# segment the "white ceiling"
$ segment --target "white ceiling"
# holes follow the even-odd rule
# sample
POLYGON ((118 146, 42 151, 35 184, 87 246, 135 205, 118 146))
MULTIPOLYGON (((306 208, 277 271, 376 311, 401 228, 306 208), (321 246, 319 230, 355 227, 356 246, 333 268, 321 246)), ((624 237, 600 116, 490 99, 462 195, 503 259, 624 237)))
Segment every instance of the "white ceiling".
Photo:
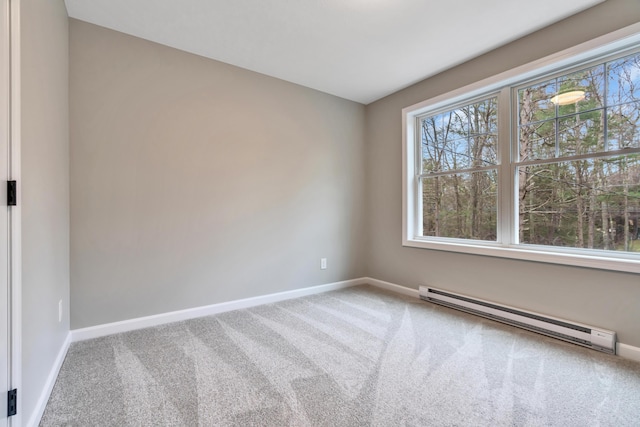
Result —
POLYGON ((604 0, 267 0, 65 0, 69 16, 135 36, 251 70, 366 104, 596 4, 604 0))

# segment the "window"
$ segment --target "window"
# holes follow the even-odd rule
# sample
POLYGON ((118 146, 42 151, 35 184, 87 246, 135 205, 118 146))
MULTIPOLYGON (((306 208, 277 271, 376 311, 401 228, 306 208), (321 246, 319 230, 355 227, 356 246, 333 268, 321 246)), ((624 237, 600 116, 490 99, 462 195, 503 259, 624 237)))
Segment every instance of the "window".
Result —
POLYGON ((481 83, 403 110, 404 126, 404 194, 403 245, 635 272, 640 272, 640 49, 626 39, 627 46, 610 48, 604 53, 584 52, 579 57, 528 69, 500 80, 481 83))
POLYGON ((419 117, 422 170, 420 174, 422 193, 422 236, 445 237, 487 240, 496 240, 497 214, 497 107, 498 101, 496 95, 437 114, 419 117))

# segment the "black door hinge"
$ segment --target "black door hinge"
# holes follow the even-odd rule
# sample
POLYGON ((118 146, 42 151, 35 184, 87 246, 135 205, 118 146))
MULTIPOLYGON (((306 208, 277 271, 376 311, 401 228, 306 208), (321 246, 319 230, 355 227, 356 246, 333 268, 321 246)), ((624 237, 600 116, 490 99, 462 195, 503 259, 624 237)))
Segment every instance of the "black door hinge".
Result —
POLYGON ((16 206, 17 202, 17 194, 16 187, 17 185, 15 180, 13 181, 7 181, 7 205, 10 206, 16 206))
POLYGON ((8 392, 8 410, 7 417, 13 416, 17 414, 17 389, 13 389, 8 392))

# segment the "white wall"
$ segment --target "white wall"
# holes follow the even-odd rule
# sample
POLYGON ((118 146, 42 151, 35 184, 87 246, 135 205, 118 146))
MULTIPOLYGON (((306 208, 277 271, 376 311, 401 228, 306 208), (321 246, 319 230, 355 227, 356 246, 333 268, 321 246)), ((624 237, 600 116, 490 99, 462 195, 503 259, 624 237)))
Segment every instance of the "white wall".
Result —
POLYGON ((367 106, 366 112, 367 168, 367 275, 413 288, 426 284, 618 331, 620 342, 640 347, 640 309, 640 279, 639 275, 520 261, 403 247, 401 243, 402 216, 401 157, 402 142, 401 113, 402 108, 464 86, 640 21, 640 8, 637 0, 608 0, 602 4, 419 83, 367 106))
POLYGON ((364 106, 306 88, 76 20, 70 20, 71 207, 71 323, 72 329, 359 277, 363 276, 364 138, 364 106), (320 270, 320 257, 328 257, 328 270, 320 270))
POLYGON ((21 405, 24 423, 28 420, 36 405, 52 367, 69 331, 69 179, 68 86, 68 20, 63 0, 23 0, 14 3, 14 7, 20 7, 21 105, 21 179, 18 185, 21 192, 22 226, 22 382, 21 405), (58 322, 58 300, 63 302, 64 313, 62 322, 58 322))

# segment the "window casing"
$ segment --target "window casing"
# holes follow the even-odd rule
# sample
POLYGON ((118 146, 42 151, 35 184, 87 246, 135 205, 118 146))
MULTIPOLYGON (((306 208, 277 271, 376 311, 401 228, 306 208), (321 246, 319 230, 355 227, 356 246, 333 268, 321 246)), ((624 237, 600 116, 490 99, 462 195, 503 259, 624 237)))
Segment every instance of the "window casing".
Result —
POLYGON ((640 200, 640 78, 622 76, 639 87, 622 87, 621 69, 640 73, 640 35, 633 35, 588 50, 584 46, 573 49, 573 58, 565 52, 561 60, 546 59, 403 110, 403 245, 409 246, 640 273, 640 237, 633 227, 638 228, 640 200), (583 92, 574 100, 551 100, 555 95, 577 89, 583 92), (637 67, 620 68, 620 63, 631 58, 638 61, 637 67), (635 128, 620 126, 622 120, 635 120, 635 128))

